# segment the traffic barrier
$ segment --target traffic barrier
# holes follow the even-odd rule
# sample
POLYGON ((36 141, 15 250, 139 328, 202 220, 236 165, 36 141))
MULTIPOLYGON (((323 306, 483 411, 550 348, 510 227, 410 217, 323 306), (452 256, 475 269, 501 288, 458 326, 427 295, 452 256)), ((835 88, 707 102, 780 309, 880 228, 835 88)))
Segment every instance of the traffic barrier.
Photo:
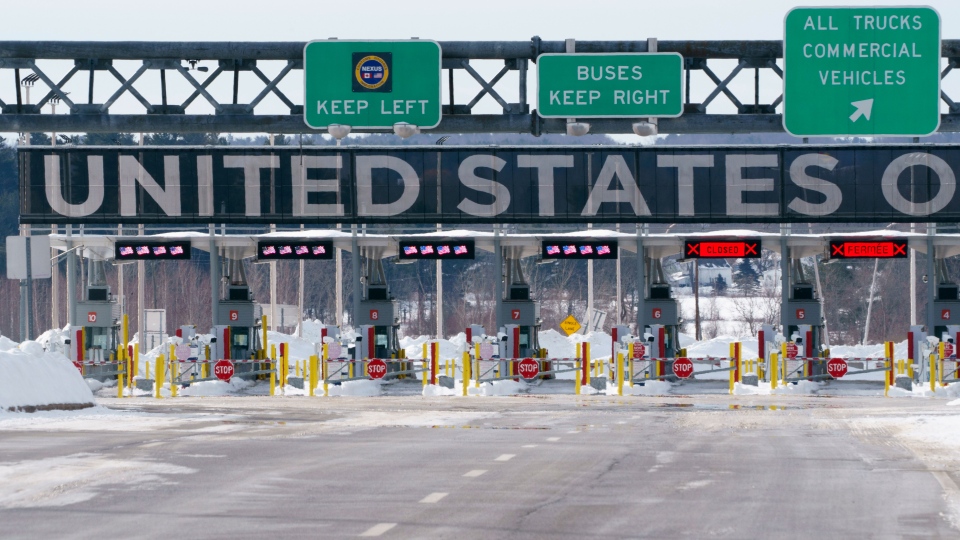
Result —
MULTIPOLYGON (((819 380, 839 380, 845 376, 872 373, 885 373, 883 380, 885 385, 889 385, 894 376, 893 358, 886 357, 830 358, 816 358, 797 357, 791 360, 799 364, 791 371, 781 378, 784 383, 796 382, 804 380, 814 381, 819 380), (811 365, 820 364, 826 367, 826 373, 813 375, 811 365), (861 363, 865 368, 852 370, 850 368, 851 363, 861 363), (872 363, 874 368, 865 367, 872 363)), ((935 354, 930 356, 936 358, 935 354)))
POLYGON ((704 375, 712 373, 729 373, 729 393, 733 393, 735 383, 740 382, 742 372, 741 343, 731 343, 730 348, 732 354, 728 357, 711 357, 693 358, 684 356, 671 358, 654 358, 646 357, 639 359, 630 358, 626 375, 631 384, 642 383, 653 380, 681 381, 687 383, 710 381, 707 379, 697 379, 697 375, 704 375), (711 366, 716 369, 698 370, 694 367, 699 364, 711 366), (663 371, 667 365, 671 366, 672 374, 667 374, 663 371), (637 365, 640 369, 638 374, 637 365))

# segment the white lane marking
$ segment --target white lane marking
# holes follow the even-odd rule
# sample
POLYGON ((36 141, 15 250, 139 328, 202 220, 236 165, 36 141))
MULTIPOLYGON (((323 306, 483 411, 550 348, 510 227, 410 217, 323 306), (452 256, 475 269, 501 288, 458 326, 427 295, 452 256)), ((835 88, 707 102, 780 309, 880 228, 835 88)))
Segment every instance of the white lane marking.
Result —
POLYGON ((495 461, 499 461, 503 462, 504 461, 508 461, 517 455, 513 454, 502 454, 495 459, 495 461))
POLYGON ((522 448, 535 448, 539 445, 533 444, 529 444, 527 445, 523 445, 522 448))
POLYGON ((578 431, 569 431, 566 433, 571 434, 576 434, 580 432, 578 431))
POLYGON ((480 476, 487 472, 486 470, 472 470, 463 475, 465 477, 470 477, 472 478, 480 476))
POLYGON ((560 437, 552 437, 545 439, 549 442, 556 442, 560 440, 560 437))
POLYGON ((439 492, 435 492, 428 495, 418 502, 423 503, 436 503, 448 495, 448 493, 439 492))
POLYGON ((386 532, 393 528, 398 524, 394 523, 381 523, 372 527, 366 531, 360 534, 359 536, 364 537, 373 537, 380 536, 386 532))
POLYGON ((159 446, 165 444, 165 442, 163 441, 159 441, 157 442, 153 442, 140 445, 141 448, 147 448, 159 446))

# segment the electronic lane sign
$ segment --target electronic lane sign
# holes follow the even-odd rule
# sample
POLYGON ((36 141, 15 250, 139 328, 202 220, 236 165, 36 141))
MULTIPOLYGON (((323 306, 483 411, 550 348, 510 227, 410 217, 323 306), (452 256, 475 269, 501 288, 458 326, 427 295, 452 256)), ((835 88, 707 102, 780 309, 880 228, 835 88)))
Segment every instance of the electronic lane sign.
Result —
POLYGON ((589 241, 585 242, 573 240, 546 240, 542 242, 541 258, 546 259, 616 259, 618 255, 618 241, 589 241))
POLYGON ((684 258, 690 259, 701 258, 707 259, 712 258, 760 258, 761 242, 760 238, 742 238, 733 240, 703 239, 693 239, 685 241, 684 250, 684 258))
POLYGON ((403 240, 399 242, 398 259, 475 259, 475 244, 473 240, 431 241, 403 240))
POLYGON ((304 77, 305 87, 304 120, 309 127, 317 129, 325 128, 332 124, 342 124, 357 128, 391 128, 395 123, 405 122, 423 128, 435 128, 441 121, 441 51, 439 43, 428 40, 382 41, 354 41, 333 39, 309 42, 304 49, 304 77))
POLYGON ((603 54, 576 53, 564 54, 549 53, 540 55, 537 61, 538 99, 537 113, 543 118, 676 117, 683 113, 683 57, 677 53, 625 53, 603 54))
POLYGON ((125 241, 116 241, 114 253, 116 261, 121 262, 127 260, 140 260, 191 259, 191 245, 189 241, 147 242, 125 241))
POLYGON ((804 7, 791 10, 784 19, 784 100, 783 119, 784 129, 794 136, 925 136, 935 132, 940 124, 940 15, 931 7, 804 7))
POLYGON ((830 259, 873 258, 908 258, 908 244, 906 240, 871 240, 852 239, 848 240, 830 240, 829 245, 830 259))
POLYGON ((334 254, 333 241, 310 241, 304 240, 302 241, 286 241, 282 242, 258 241, 257 246, 257 260, 298 260, 321 259, 332 259, 334 254))

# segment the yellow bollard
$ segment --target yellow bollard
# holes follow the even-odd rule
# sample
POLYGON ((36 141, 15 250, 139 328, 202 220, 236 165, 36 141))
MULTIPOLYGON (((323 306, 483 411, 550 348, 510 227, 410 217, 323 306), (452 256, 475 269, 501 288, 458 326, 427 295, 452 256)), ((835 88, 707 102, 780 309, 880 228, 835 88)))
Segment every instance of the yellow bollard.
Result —
MULTIPOLYGON (((884 397, 888 397, 890 386, 890 378, 885 372, 884 377, 884 397)), ((893 368, 893 360, 888 358, 885 362, 885 366, 889 368, 892 372, 893 368)))
POLYGON ((632 388, 634 385, 633 381, 634 373, 634 359, 631 354, 631 356, 628 360, 629 369, 628 370, 628 386, 632 388))
POLYGON ((261 328, 262 334, 261 339, 262 341, 261 358, 265 359, 266 357, 267 347, 268 343, 267 332, 268 325, 267 324, 267 316, 262 314, 261 321, 261 328))
POLYGON ((780 375, 778 368, 778 361, 779 359, 777 353, 771 353, 771 388, 775 390, 778 386, 778 379, 780 375))
POLYGON ((310 367, 309 371, 310 377, 310 383, 309 396, 313 397, 315 394, 315 389, 317 386, 318 380, 319 358, 316 354, 310 357, 310 367))
POLYGON ((328 389, 328 363, 327 365, 328 357, 328 344, 324 343, 322 346, 321 371, 321 376, 323 380, 323 389, 325 397, 329 396, 328 389))
POLYGON ((618 352, 616 366, 617 380, 618 396, 623 396, 624 369, 624 356, 622 352, 618 352))
POLYGON ((462 360, 462 396, 466 397, 468 394, 468 389, 469 383, 471 379, 471 360, 470 356, 468 352, 464 352, 462 360))
POLYGON ((929 372, 929 380, 930 388, 931 392, 935 392, 936 374, 936 355, 932 354, 931 353, 929 363, 930 361, 929 372))
POLYGON ((580 395, 581 391, 581 387, 582 369, 584 360, 579 358, 576 362, 577 371, 576 369, 575 374, 575 395, 580 395))
POLYGON ((272 361, 269 363, 270 367, 270 371, 269 375, 270 381, 270 386, 269 395, 274 397, 276 388, 277 376, 276 370, 274 368, 275 364, 272 361))
POLYGON ((428 380, 430 376, 429 368, 428 363, 429 362, 426 358, 422 362, 422 368, 423 370, 421 374, 422 376, 422 384, 425 389, 428 384, 428 380))
POLYGON ((176 380, 178 373, 179 364, 175 352, 175 348, 172 344, 170 347, 169 366, 170 379, 171 393, 171 397, 177 397, 177 387, 176 380))
POLYGON ((125 364, 121 363, 118 363, 117 395, 118 399, 123 397, 124 380, 124 371, 119 368, 125 364))
MULTIPOLYGON (((138 375, 139 363, 139 344, 134 344, 133 346, 132 369, 131 374, 128 378, 128 385, 131 389, 130 395, 133 396, 132 389, 134 385, 133 378, 138 375)), ((148 376, 149 370, 145 371, 145 376, 148 376)))
POLYGON ((159 400, 161 397, 161 388, 163 384, 164 374, 164 358, 162 354, 156 359, 155 366, 155 397, 159 400))

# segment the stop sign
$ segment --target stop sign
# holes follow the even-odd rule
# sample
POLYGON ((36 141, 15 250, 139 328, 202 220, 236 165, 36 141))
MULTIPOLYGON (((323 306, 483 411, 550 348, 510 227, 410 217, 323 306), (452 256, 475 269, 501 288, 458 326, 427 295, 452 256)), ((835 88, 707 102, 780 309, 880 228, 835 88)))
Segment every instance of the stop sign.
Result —
POLYGON ((523 358, 518 364, 518 373, 525 379, 533 379, 539 374, 540 370, 539 363, 532 358, 523 358))
POLYGON ((673 363, 673 373, 679 378, 685 379, 694 373, 694 367, 692 362, 689 358, 681 357, 675 359, 673 363))
POLYGON ((380 379, 384 377, 387 372, 387 366, 385 362, 381 359, 373 359, 368 362, 367 369, 368 376, 372 379, 380 379))
POLYGON ((234 366, 232 362, 224 359, 215 363, 214 368, 214 375, 220 380, 225 381, 229 381, 234 374, 234 366))
POLYGON ((827 370, 828 374, 835 378, 842 378, 847 372, 848 366, 845 360, 841 358, 831 358, 827 363, 827 370))

